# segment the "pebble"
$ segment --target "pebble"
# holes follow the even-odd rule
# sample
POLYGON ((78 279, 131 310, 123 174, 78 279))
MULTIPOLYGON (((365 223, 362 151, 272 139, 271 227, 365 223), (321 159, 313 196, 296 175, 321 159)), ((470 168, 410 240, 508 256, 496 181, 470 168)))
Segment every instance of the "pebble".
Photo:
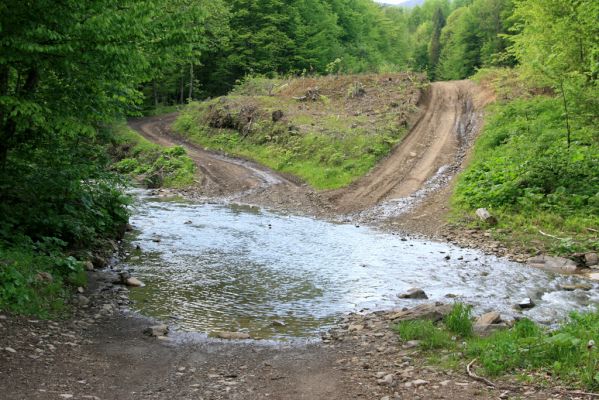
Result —
POLYGON ((12 353, 16 353, 16 350, 10 347, 5 347, 5 351, 12 353))
POLYGON ((5 315, 0 315, 0 320, 7 320, 7 316, 5 315))
POLYGON ((72 394, 62 394, 58 396, 62 398, 65 399, 70 399, 74 397, 72 394))
POLYGON ((391 386, 394 380, 394 375, 392 374, 387 374, 382 378, 377 380, 377 383, 380 385, 384 385, 391 386))

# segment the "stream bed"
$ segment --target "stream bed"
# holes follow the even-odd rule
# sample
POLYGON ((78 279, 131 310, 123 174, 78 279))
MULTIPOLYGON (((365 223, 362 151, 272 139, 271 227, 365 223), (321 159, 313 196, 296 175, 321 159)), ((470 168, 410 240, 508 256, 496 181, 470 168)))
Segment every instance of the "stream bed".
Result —
POLYGON ((131 222, 136 232, 130 239, 130 250, 123 264, 146 285, 131 291, 132 309, 144 315, 168 322, 181 331, 208 335, 221 331, 243 331, 258 339, 290 340, 313 338, 330 327, 345 313, 413 306, 425 301, 460 301, 474 305, 476 314, 496 310, 506 317, 524 316, 549 325, 564 318, 573 310, 584 311, 599 304, 598 284, 589 291, 563 291, 560 285, 584 282, 581 278, 549 273, 472 250, 459 248, 449 244, 405 237, 351 224, 337 224, 309 218, 272 213, 255 207, 224 204, 191 203, 178 199, 156 198, 140 190, 131 222), (423 288, 430 300, 405 300, 397 297, 411 287, 423 288), (532 309, 520 312, 513 309, 514 304, 529 296, 537 305, 532 309))

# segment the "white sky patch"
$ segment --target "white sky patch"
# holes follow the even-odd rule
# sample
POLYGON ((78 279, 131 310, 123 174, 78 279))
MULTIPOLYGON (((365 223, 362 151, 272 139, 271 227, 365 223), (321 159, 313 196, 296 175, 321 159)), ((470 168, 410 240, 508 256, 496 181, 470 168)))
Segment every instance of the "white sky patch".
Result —
POLYGON ((393 4, 395 5, 403 3, 409 0, 373 0, 378 3, 389 4, 393 4))

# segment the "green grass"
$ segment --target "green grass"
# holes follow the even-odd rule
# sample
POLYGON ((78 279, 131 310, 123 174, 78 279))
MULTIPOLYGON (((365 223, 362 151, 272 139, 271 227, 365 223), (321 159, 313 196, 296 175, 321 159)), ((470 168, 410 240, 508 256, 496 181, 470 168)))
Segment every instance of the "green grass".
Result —
POLYGON ((438 329, 435 326, 430 320, 418 320, 414 321, 405 321, 401 322, 394 328, 404 342, 414 340, 420 341, 419 347, 428 350, 443 348, 452 348, 454 345, 451 334, 446 331, 438 329))
POLYGON ((552 330, 542 327, 527 319, 519 320, 512 329, 497 332, 487 337, 465 336, 461 334, 461 344, 451 339, 456 330, 465 333, 472 330, 464 329, 468 306, 456 305, 452 311, 453 317, 446 317, 443 324, 435 325, 430 321, 408 321, 399 323, 394 328, 402 341, 413 340, 421 340, 420 347, 424 350, 431 352, 426 355, 429 362, 450 368, 461 367, 476 357, 485 376, 498 377, 509 374, 525 376, 534 383, 543 384, 559 383, 591 390, 599 390, 599 350, 596 345, 589 347, 589 343, 599 343, 599 310, 582 314, 574 313, 559 328, 552 330))
POLYGON ((40 244, 7 247, 6 245, 0 246, 0 311, 6 311, 14 313, 45 318, 58 316, 67 310, 67 301, 76 286, 86 286, 86 275, 80 262, 71 257, 56 254, 52 254, 42 251, 40 244), (47 280, 46 276, 39 273, 51 275, 51 280, 47 280))
POLYGON ((599 224, 599 130, 585 118, 571 118, 572 144, 567 148, 565 124, 561 99, 545 95, 500 102, 490 107, 483 131, 475 146, 472 160, 469 166, 459 177, 452 201, 454 211, 453 220, 460 224, 473 225, 488 228, 472 217, 475 209, 483 206, 499 218, 496 238, 535 251, 540 250, 563 254, 581 251, 599 250, 599 236, 586 228, 596 228, 599 224), (555 236, 559 239, 541 235, 539 231, 555 236))
POLYGON ((194 163, 186 154, 185 149, 179 146, 164 148, 149 141, 130 129, 123 123, 115 125, 112 154, 118 160, 114 165, 115 170, 137 179, 149 188, 164 187, 177 188, 189 186, 194 183, 196 167, 194 163))
POLYGON ((444 318, 444 322, 447 329, 451 332, 463 338, 471 337, 473 332, 472 311, 472 307, 461 303, 455 303, 451 312, 444 318))
MULTIPOLYGON (((215 129, 207 127, 201 120, 206 105, 193 104, 184 111, 175 124, 175 130, 189 140, 206 148, 251 159, 278 171, 291 174, 299 177, 317 189, 333 189, 346 186, 369 171, 381 158, 388 154, 393 147, 406 134, 406 129, 391 125, 376 135, 359 129, 349 129, 350 122, 333 116, 326 117, 311 131, 301 133, 266 120, 254 123, 255 132, 248 136, 231 129, 215 129)), ((310 116, 301 115, 292 118, 295 125, 311 124, 313 120, 310 116)))

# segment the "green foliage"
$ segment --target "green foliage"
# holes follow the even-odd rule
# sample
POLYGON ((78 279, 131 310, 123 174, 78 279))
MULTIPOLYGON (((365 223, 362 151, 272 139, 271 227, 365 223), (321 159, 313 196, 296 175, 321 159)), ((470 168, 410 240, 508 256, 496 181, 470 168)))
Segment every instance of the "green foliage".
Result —
POLYGON ((455 303, 451 311, 444 319, 445 325, 449 331, 462 337, 465 338, 472 336, 473 331, 472 312, 472 307, 461 303, 455 303))
POLYGON ((478 357, 481 364, 488 375, 495 376, 521 370, 544 372, 564 381, 585 387, 590 390, 595 390, 599 388, 599 377, 596 373, 599 369, 599 351, 596 346, 592 348, 586 347, 592 339, 596 344, 599 337, 599 312, 581 314, 573 313, 569 321, 554 331, 547 331, 539 327, 529 320, 525 319, 517 322, 513 330, 498 332, 487 338, 474 339, 468 342, 465 352, 468 357, 478 357))
MULTIPOLYGON (((513 229, 553 232, 559 237, 583 233, 585 228, 599 225, 599 148, 598 144, 599 134, 595 126, 585 124, 584 120, 571 120, 572 145, 567 147, 562 105, 559 98, 537 96, 529 99, 521 99, 493 106, 481 136, 477 142, 471 164, 459 178, 453 201, 458 213, 469 212, 480 207, 489 208, 505 225, 513 229)), ((573 250, 575 246, 566 242, 555 242, 553 250, 561 253, 573 250)), ((578 250, 596 248, 599 244, 594 241, 578 243, 578 250)))
POLYGON ((117 124, 114 129, 114 135, 110 152, 119 161, 114 164, 114 169, 122 174, 126 174, 142 182, 148 188, 168 187, 183 187, 191 185, 194 181, 196 168, 194 162, 188 157, 184 148, 180 146, 165 148, 150 142, 123 124, 117 124))
POLYGON ((407 28, 407 15, 402 9, 382 7, 369 0, 296 0, 284 2, 280 0, 236 0, 229 3, 228 25, 230 34, 221 46, 215 46, 205 52, 201 58, 201 65, 196 71, 196 76, 200 77, 204 93, 222 95, 229 91, 237 81, 248 75, 263 75, 270 77, 292 74, 301 75, 366 72, 371 71, 404 69, 408 66, 410 49, 407 28))
POLYGON ((45 237, 43 242, 24 244, 14 247, 0 246, 0 301, 0 310, 16 313, 41 317, 47 317, 54 316, 65 311, 65 304, 69 297, 69 286, 84 286, 86 282, 86 277, 81 264, 72 257, 63 257, 60 247, 56 247, 56 241, 45 237))
POLYGON ((418 320, 414 321, 403 321, 396 325, 394 329, 403 341, 417 340, 420 341, 419 345, 422 349, 429 350, 443 348, 450 348, 454 345, 454 341, 452 341, 450 333, 437 328, 431 320, 418 320))
MULTIPOLYGON (((328 93, 332 96, 321 95, 318 101, 311 103, 311 111, 304 108, 301 102, 293 99, 295 92, 280 94, 285 91, 293 91, 296 86, 305 93, 303 80, 265 80, 262 76, 255 79, 247 79, 236 87, 232 95, 201 103, 193 103, 180 115, 175 124, 175 130, 186 138, 207 148, 253 159, 273 169, 300 177, 314 187, 320 189, 331 189, 345 186, 366 173, 395 146, 407 131, 406 126, 398 126, 399 117, 405 119, 413 110, 407 106, 393 108, 367 124, 362 113, 355 113, 360 107, 360 96, 376 88, 366 88, 352 77, 315 79, 315 84, 330 85, 328 93), (272 111, 284 109, 285 121, 272 122, 272 111), (345 110, 353 100, 358 103, 349 116, 345 110), (320 117, 323 113, 328 116, 320 117)), ((396 75, 388 90, 394 96, 404 96, 407 104, 417 82, 407 81, 403 84, 396 75)))
POLYGON ((596 125, 599 117, 599 100, 597 96, 599 65, 597 58, 599 51, 599 27, 597 23, 599 16, 599 3, 593 0, 570 2, 555 0, 517 0, 512 18, 514 35, 509 38, 513 44, 510 49, 521 65, 520 69, 525 77, 538 85, 549 86, 564 96, 570 104, 569 112, 596 125))
POLYGON ((469 319, 470 311, 468 307, 463 305, 456 305, 452 311, 453 317, 445 318, 445 325, 435 326, 431 321, 425 320, 401 322, 393 328, 399 334, 401 341, 420 340, 420 347, 425 350, 447 349, 455 352, 453 356, 465 363, 477 358, 486 376, 498 376, 518 372, 531 373, 538 379, 554 379, 592 391, 599 389, 599 350, 596 345, 590 347, 588 343, 596 343, 599 339, 599 312, 595 311, 582 314, 576 313, 571 314, 570 319, 561 325, 558 329, 551 331, 541 327, 528 319, 519 320, 512 329, 499 331, 487 337, 477 337, 462 335, 466 341, 458 347, 451 337, 450 324, 455 328, 454 321, 460 321, 458 331, 464 332, 465 321, 469 319))

